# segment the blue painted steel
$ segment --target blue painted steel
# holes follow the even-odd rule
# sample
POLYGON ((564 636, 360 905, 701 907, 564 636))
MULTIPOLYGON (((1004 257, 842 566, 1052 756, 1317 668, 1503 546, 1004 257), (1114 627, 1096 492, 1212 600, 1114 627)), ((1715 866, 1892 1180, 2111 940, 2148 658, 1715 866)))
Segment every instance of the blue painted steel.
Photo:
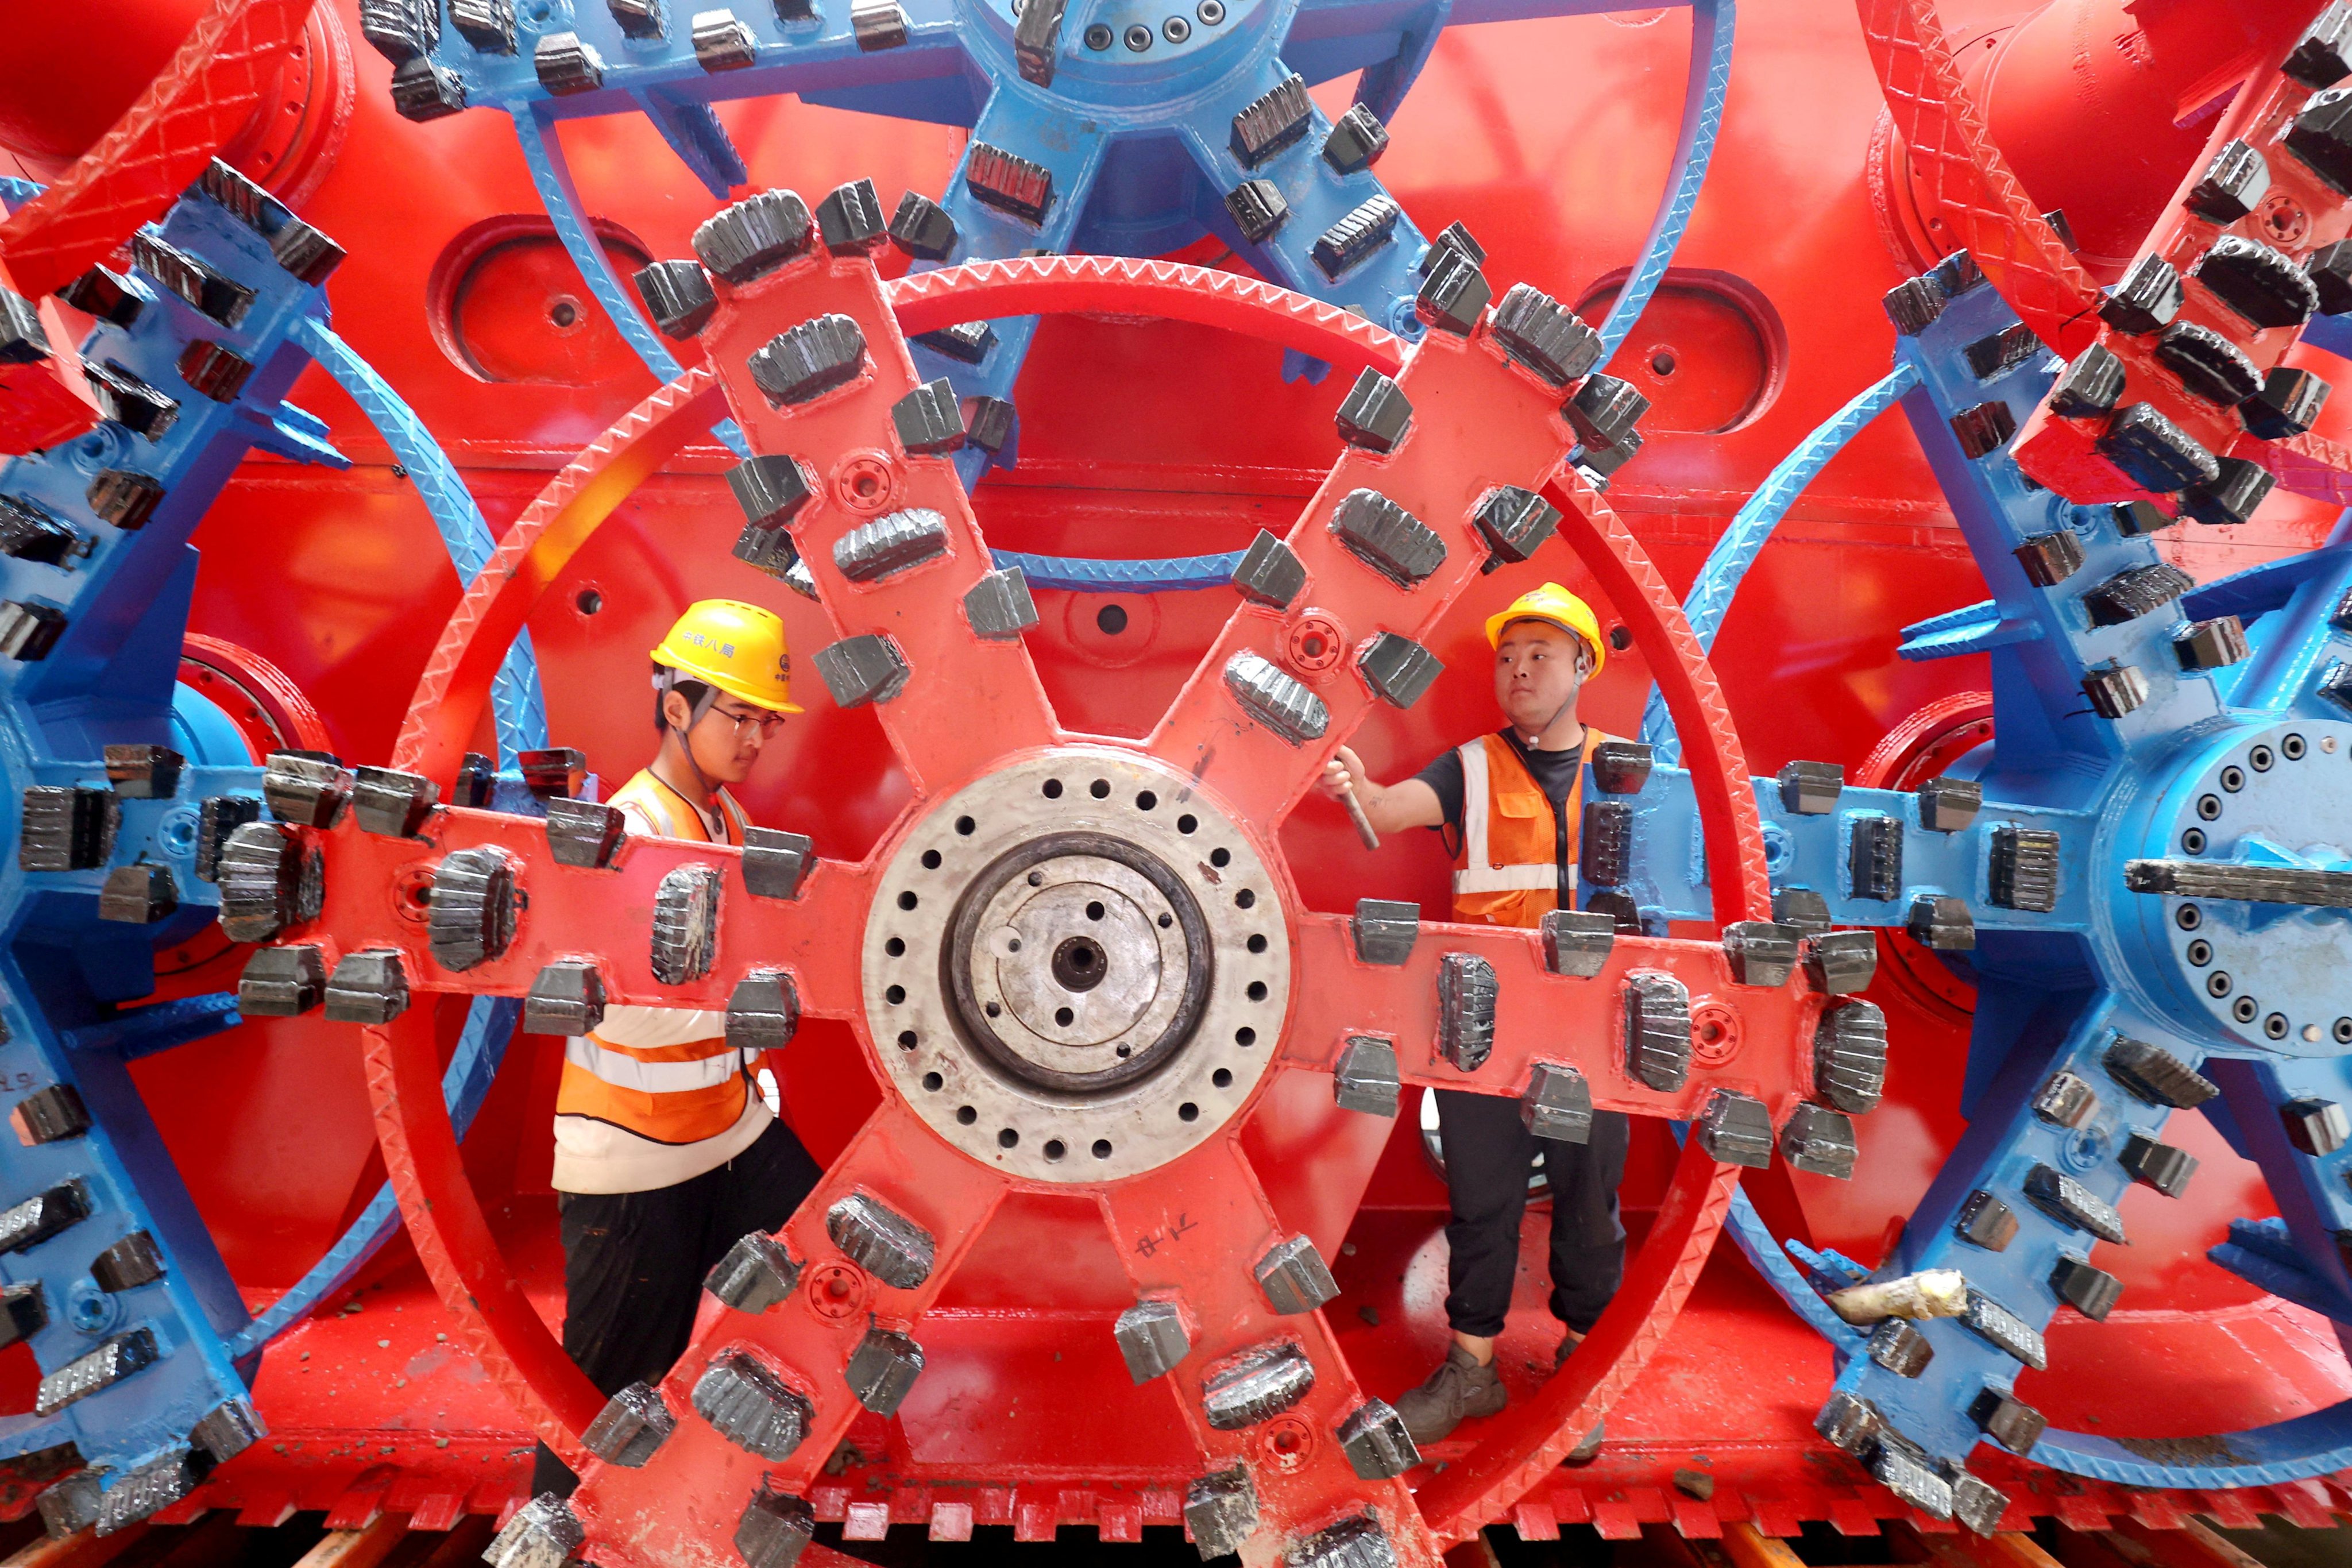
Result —
MULTIPOLYGON (((591 0, 521 15, 512 53, 481 53, 455 28, 445 28, 433 58, 463 81, 468 105, 509 112, 549 216, 594 295, 649 369, 666 382, 678 371, 586 224, 555 129, 559 120, 646 109, 714 196, 723 196, 741 164, 714 121, 681 132, 676 111, 730 99, 795 92, 809 102, 972 128, 972 141, 940 203, 956 222, 957 246, 944 262, 919 261, 916 269, 1031 251, 1159 255, 1210 232, 1283 286, 1354 309, 1411 339, 1423 330, 1412 309, 1424 243, 1401 211, 1389 239, 1359 263, 1330 273, 1313 257, 1316 239, 1350 210, 1387 194, 1370 169, 1343 174, 1320 155, 1330 124, 1312 107, 1304 136, 1252 167, 1232 147, 1234 115, 1294 74, 1309 83, 1360 70, 1357 101, 1384 119, 1392 113, 1445 26, 1615 9, 1586 0, 1426 0, 1418 5, 1334 0, 1229 0, 1210 23, 1150 0, 1115 0, 1071 11, 1046 85, 1024 79, 1013 46, 1013 0, 903 0, 904 42, 869 51, 857 39, 846 5, 823 7, 812 22, 781 23, 761 5, 731 13, 753 38, 753 62, 740 69, 705 70, 676 18, 661 37, 635 38, 591 0), (968 178, 973 158, 1006 152, 1050 174, 1052 195, 1042 215, 1017 216, 977 193, 968 178), (541 38, 568 33, 595 53, 601 79, 590 90, 551 95, 532 64, 541 38), (1288 219, 1255 243, 1242 237, 1225 205, 1226 195, 1251 178, 1272 181, 1288 205, 1288 219)), ((1640 258, 1604 330, 1622 339, 1666 268, 1702 184, 1720 124, 1731 60, 1734 0, 1696 0, 1690 78, 1672 179, 1640 258)), ((914 345, 921 374, 950 378, 961 396, 1011 397, 1035 322, 1007 319, 978 365, 914 345)), ((1202 585, 1190 558, 1181 563, 1118 563, 1117 583, 1129 592, 1167 591, 1202 585)), ((956 458, 968 485, 992 463, 1013 462, 1018 437, 993 456, 971 447, 956 458)))
MULTIPOLYGON (((294 328, 294 337, 352 398, 383 437, 423 500, 450 555, 461 584, 470 583, 490 559, 496 542, 476 502, 439 446, 394 390, 321 320, 305 317, 294 328)), ((543 697, 528 630, 518 633, 492 684, 491 700, 500 764, 511 770, 520 752, 548 744, 543 697)))
MULTIPOLYGON (((401 1224, 396 1197, 387 1182, 347 1230, 310 1271, 231 1342, 232 1353, 240 1357, 256 1351, 307 1317, 318 1302, 348 1282, 401 1224)), ((443 1081, 452 1124, 461 1141, 491 1086, 520 1017, 521 1005, 512 998, 477 997, 443 1081)))
MULTIPOLYGON (((1738 586, 1791 505, 1824 467, 1855 435, 1918 383, 1916 367, 1900 363, 1885 376, 1855 396, 1796 446, 1735 515, 1708 556, 1684 603, 1685 615, 1702 648, 1710 650, 1738 586)), ((1678 761, 1681 748, 1661 695, 1654 689, 1645 708, 1641 737, 1654 747, 1660 762, 1678 761)))
MULTIPOLYGON (((1998 399, 2022 421, 2049 388, 2056 362, 2045 355, 1986 382, 1968 370, 1964 349, 2016 320, 1993 289, 1979 286, 1897 352, 1921 383, 1902 400, 1993 595, 1987 604, 1909 630, 1906 657, 1989 651, 1996 707, 1996 742, 1970 760, 1988 803, 1932 872, 1941 889, 1969 900, 1979 928, 1970 963, 1980 982, 1962 1109, 1970 1124, 1877 1275, 1953 1267, 2034 1337, 2011 1336, 2029 1355, 2061 1303, 2052 1279, 2063 1258, 2094 1258, 2081 1208, 2037 1202, 2026 1184, 2037 1167, 2063 1175, 2110 1205, 2132 1179, 2116 1157, 2133 1134, 2158 1139, 2168 1110, 2135 1097, 2105 1064, 2119 1037, 2155 1045, 2222 1085, 2231 1134, 2264 1169, 2284 1224, 2238 1227, 2214 1258, 2324 1310, 2352 1302, 2352 1281, 2334 1238, 2352 1226, 2345 1154, 2314 1157, 2292 1146, 2277 1108, 2295 1098, 2351 1101, 2339 976, 2352 951, 2352 912, 2207 898, 2189 900, 2127 890, 2126 860, 2168 858, 2243 865, 2351 866, 2341 825, 2352 818, 2352 715, 2320 694, 2326 672, 2352 658, 2351 554, 2340 534, 2310 562, 2229 580, 2113 625, 2095 624, 2084 600, 2119 575, 2159 564, 2150 540, 2119 535, 2106 509, 2077 507, 2027 482, 2005 451, 1969 460, 1948 424, 1960 412, 1998 399), (1986 835, 2008 822, 2056 829, 2061 864, 2056 908, 2030 919, 1994 904, 1986 835), (2249 615, 2250 661, 2217 673, 2183 669, 2173 645, 2186 613, 2249 615), (2035 587, 2012 552, 2029 538, 2064 529, 2081 547, 2083 564, 2055 587, 2035 587), (1996 1252, 1959 1237, 1955 1218, 1975 1192, 1992 1194, 2017 1216, 2016 1237, 1996 1252), (2041 1089, 2061 1069, 2092 1086, 2099 1105, 2079 1127, 2059 1126, 2033 1110, 2041 1089), (2085 689, 2128 669, 2145 696, 2114 719, 2095 710, 2085 689)), ((2195 1462, 2093 1435, 2049 1430, 2031 1452, 2039 1462, 2129 1486, 2210 1488, 2271 1483, 2336 1470, 2352 1459, 2352 1401, 2284 1423, 2216 1437, 2195 1462)), ((1904 1379, 1859 1353, 1850 1331, 1831 1333, 1842 1363, 1836 1389, 1873 1402, 1891 1425, 1953 1474, 1982 1436, 1969 1412, 1984 1390, 2012 1393, 2020 1359, 1958 1320, 1920 1323, 1936 1354, 1918 1378, 1904 1379)), ((1785 840, 1775 884, 1811 884, 1851 875, 1841 844, 1797 830, 1785 840)), ((1896 925, 1908 898, 1865 911, 1831 900, 1839 925, 1896 925)), ((1830 822, 1870 807, 1867 792, 1847 791, 1830 822)), ((1906 895, 1922 836, 1905 832, 1906 895)), ((1818 1306, 1777 1278, 1794 1304, 1818 1306)))
POLYGON ((247 447, 261 446, 304 460, 339 462, 318 421, 281 400, 310 358, 292 336, 298 321, 324 310, 322 294, 280 269, 263 238, 208 197, 191 193, 162 222, 159 237, 253 293, 236 326, 204 318, 142 269, 131 275, 148 300, 131 327, 100 323, 81 349, 86 361, 139 379, 169 402, 171 416, 142 435, 110 420, 69 445, 0 467, 0 492, 71 528, 83 552, 58 565, 0 558, 0 600, 61 616, 64 626, 44 657, 0 663, 0 763, 8 780, 0 823, 0 1015, 7 1025, 0 1076, 11 1101, 55 1084, 71 1087, 90 1114, 87 1134, 35 1146, 0 1139, 0 1205, 20 1205, 70 1180, 86 1191, 89 1215, 37 1244, 0 1256, 7 1282, 40 1284, 51 1320, 30 1342, 42 1370, 52 1373, 118 1332, 152 1335, 155 1363, 63 1407, 0 1420, 0 1456, 71 1445, 109 1486, 140 1467, 179 1464, 194 1425, 221 1405, 250 1406, 231 1341, 248 1315, 129 1076, 128 1060, 226 1027, 235 1016, 226 997, 206 997, 142 1008, 124 1006, 152 992, 152 950, 208 921, 217 892, 193 874, 198 805, 208 795, 257 791, 257 770, 205 750, 191 751, 175 795, 163 799, 107 798, 121 818, 100 866, 72 871, 26 871, 17 857, 24 791, 37 784, 108 789, 104 744, 172 742, 220 733, 176 706, 176 671, 195 564, 187 539, 247 447), (98 1300, 104 1310, 67 1310, 98 1252, 135 1230, 152 1237, 165 1258, 162 1279, 98 1300), (170 871, 181 910, 151 927, 98 921, 96 894, 110 869, 142 863, 170 871), (163 497, 136 532, 120 530, 93 512, 87 492, 101 469, 140 473, 163 486, 163 497), (253 367, 229 402, 214 402, 180 377, 182 353, 198 339, 240 356, 253 367))
POLYGON ((1696 0, 1692 8, 1693 37, 1685 103, 1671 179, 1640 258, 1601 328, 1604 362, 1619 349, 1666 273, 1700 195, 1718 135, 1730 78, 1736 18, 1735 0, 1696 0))

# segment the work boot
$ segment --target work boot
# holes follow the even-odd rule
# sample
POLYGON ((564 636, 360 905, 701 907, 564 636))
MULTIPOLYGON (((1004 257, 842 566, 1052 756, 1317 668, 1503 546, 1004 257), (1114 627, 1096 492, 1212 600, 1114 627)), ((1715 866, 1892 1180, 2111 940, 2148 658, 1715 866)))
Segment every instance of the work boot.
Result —
POLYGON ((1458 1343, 1450 1347, 1445 1359, 1423 1384, 1401 1395, 1394 1405, 1416 1446, 1443 1441, 1465 1417, 1492 1415, 1504 1409, 1508 1396, 1493 1364, 1482 1364, 1458 1343))
MULTIPOLYGON (((1596 1423, 1595 1426, 1561 1462, 1564 1466, 1581 1467, 1593 1462, 1604 1439, 1605 1423, 1596 1423)), ((1580 1343, 1584 1336, 1570 1331, 1563 1338, 1555 1354, 1555 1373, 1561 1367, 1580 1343)))

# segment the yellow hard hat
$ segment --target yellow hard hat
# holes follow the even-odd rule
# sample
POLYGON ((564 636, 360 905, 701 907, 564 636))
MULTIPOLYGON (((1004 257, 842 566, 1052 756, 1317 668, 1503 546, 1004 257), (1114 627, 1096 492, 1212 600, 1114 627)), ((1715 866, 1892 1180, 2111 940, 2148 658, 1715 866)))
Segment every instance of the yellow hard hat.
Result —
POLYGON ((1559 584, 1548 582, 1518 597, 1503 611, 1487 618, 1486 628, 1491 645, 1498 647, 1503 629, 1513 621, 1533 619, 1558 626, 1581 638, 1594 653, 1593 674, 1597 676, 1605 663, 1607 647, 1594 613, 1585 602, 1559 584))
POLYGON ((704 600, 689 605, 650 657, 653 661, 763 709, 787 713, 804 711, 790 700, 790 661, 783 625, 773 611, 733 600, 704 600))

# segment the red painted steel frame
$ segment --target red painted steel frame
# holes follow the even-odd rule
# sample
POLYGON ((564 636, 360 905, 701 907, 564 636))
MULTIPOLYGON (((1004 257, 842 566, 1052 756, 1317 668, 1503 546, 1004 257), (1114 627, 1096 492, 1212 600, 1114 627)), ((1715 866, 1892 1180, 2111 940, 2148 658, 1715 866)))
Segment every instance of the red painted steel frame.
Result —
POLYGON ((43 195, 0 224, 0 243, 18 288, 28 299, 46 295, 103 259, 139 225, 162 214, 247 120, 310 16, 314 0, 214 0, 170 65, 107 135, 43 195))
MULTIPOLYGON (((610 871, 551 865, 538 824, 470 810, 436 810, 419 840, 367 836, 349 823, 320 835, 328 858, 326 909, 301 938, 331 949, 397 948, 417 990, 521 994, 551 958, 595 954, 611 1002, 717 1007, 751 963, 791 971, 807 1014, 849 1020, 870 1059, 856 953, 875 869, 925 807, 1009 756, 1064 740, 1019 642, 983 644, 962 626, 960 595, 990 564, 950 464, 897 451, 887 411, 915 382, 885 290, 864 258, 814 257, 731 294, 705 338, 714 364, 660 390, 550 484, 471 587, 419 685, 394 764, 446 778, 508 638, 599 521, 680 443, 730 408, 760 451, 793 451, 822 487, 793 529, 839 633, 890 636, 914 675, 878 713, 919 788, 899 826, 861 865, 819 862, 794 901, 756 900, 730 874, 713 971, 681 986, 656 985, 643 942, 612 936, 646 929, 655 885, 678 864, 737 860, 740 852, 659 839, 631 844, 610 871), (530 897, 510 949, 458 976, 445 971, 383 890, 453 850, 503 846, 530 897), (773 331, 830 310, 858 321, 869 353, 861 379, 788 414, 769 409, 740 366, 773 331), (868 515, 912 504, 948 519, 949 554, 874 584, 851 584, 833 565, 833 542, 868 515), (878 496, 851 489, 845 466, 887 475, 878 496)), ((749 1349, 811 1399, 817 1415, 803 1445, 773 1472, 690 1419, 642 1471, 586 1462, 574 1437, 601 1403, 520 1294, 465 1178, 440 1096, 428 1011, 367 1031, 368 1079, 387 1166, 427 1270, 477 1354, 543 1436, 586 1468, 578 1506, 608 1560, 725 1563, 737 1513, 761 1475, 804 1491, 858 1411, 835 1377, 873 1313, 888 1323, 914 1324, 1013 1182, 953 1152, 898 1101, 887 1099, 781 1236, 797 1257, 850 1268, 859 1311, 809 1289, 760 1318, 738 1318, 712 1300, 665 1396, 683 1412, 698 1373, 719 1348, 749 1349), (888 1289, 839 1258, 824 1228, 826 1207, 853 1190, 869 1192, 940 1238, 938 1265, 915 1290, 888 1289)), ((1184 1245, 1120 1251, 1138 1295, 1179 1292, 1200 1338, 1170 1380, 1208 1468, 1249 1462, 1270 1521, 1247 1555, 1268 1560, 1282 1531, 1311 1528, 1370 1503, 1414 1563, 1507 1512, 1609 1405, 1661 1342, 1719 1227, 1738 1171, 1686 1150, 1649 1242, 1584 1355, 1413 1500, 1401 1482, 1359 1479, 1328 1435, 1361 1399, 1319 1313, 1276 1321, 1244 1266, 1283 1234, 1237 1139, 1245 1107, 1228 1131, 1151 1174, 1092 1189, 1114 1237, 1181 1231, 1184 1245), (1267 1429, 1214 1432, 1199 1415, 1202 1374, 1228 1354, 1279 1336, 1302 1345, 1319 1373, 1307 1401, 1267 1429)), ((1622 937, 1602 977, 1571 981, 1544 971, 1534 932, 1431 925, 1407 966, 1378 970, 1356 959, 1339 919, 1302 912, 1284 874, 1299 977, 1284 1062, 1318 1068, 1344 1033, 1390 1034, 1410 1081, 1517 1095, 1537 1054, 1580 1068, 1601 1107, 1690 1119, 1717 1088, 1758 1094, 1779 1118, 1797 1100, 1817 1005, 1800 982, 1736 992, 1716 942, 1622 937), (1622 976, 1633 969, 1667 973, 1738 1010, 1742 1048, 1672 1095, 1642 1088, 1615 1057, 1622 976), (1505 981, 1494 1054, 1471 1075, 1430 1062, 1436 959, 1443 950, 1481 952, 1505 981)), ((1544 483, 1570 443, 1552 391, 1506 358, 1483 331, 1469 340, 1437 334, 1400 367, 1416 431, 1393 456, 1347 453, 1289 538, 1314 583, 1310 598, 1360 637, 1379 627, 1421 636, 1477 571, 1470 509, 1493 483, 1544 483), (1322 521, 1339 494, 1372 484, 1442 529, 1451 549, 1437 574, 1406 593, 1347 556, 1322 521)), ((1769 918, 1760 831, 1737 735, 1671 593, 1622 523, 1581 483, 1561 491, 1568 536, 1643 646, 1660 651, 1666 699, 1694 746, 1718 919, 1769 918)), ((1394 365, 1395 339, 1282 290, 1163 264, 1044 258, 934 273, 898 290, 914 322, 1147 302, 1335 355, 1394 365)), ((1335 721, 1317 745, 1293 746, 1240 716, 1218 678, 1230 650, 1252 645, 1279 658, 1283 616, 1244 606, 1148 743, 1261 837, 1267 863, 1280 821, 1368 707, 1370 692, 1350 677, 1324 687, 1335 721)))

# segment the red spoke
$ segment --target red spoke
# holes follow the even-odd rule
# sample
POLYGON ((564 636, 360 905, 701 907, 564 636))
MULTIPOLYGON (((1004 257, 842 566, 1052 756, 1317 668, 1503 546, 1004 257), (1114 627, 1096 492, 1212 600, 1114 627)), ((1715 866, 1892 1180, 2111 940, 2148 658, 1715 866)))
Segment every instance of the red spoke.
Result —
POLYGON ((1739 1167, 1716 1164, 1694 1139, 1687 1142, 1654 1225, 1629 1265, 1624 1282, 1600 1321, 1559 1373, 1489 1423, 1477 1447, 1424 1483, 1416 1494, 1420 1509, 1442 1541, 1451 1543, 1468 1540, 1485 1526, 1503 1519, 1514 1504, 1548 1477, 1645 1367, 1658 1349, 1706 1260, 1737 1185, 1739 1167))
POLYGON ((1810 1040, 1821 1004, 1807 994, 1801 977, 1778 988, 1737 986, 1718 943, 1619 935, 1601 973, 1589 979, 1548 972, 1537 931, 1489 926, 1424 924, 1409 959, 1402 965, 1370 965, 1356 956, 1346 918, 1311 915, 1301 919, 1294 958, 1294 1005, 1282 1056, 1288 1065, 1329 1069, 1351 1036, 1381 1038, 1393 1045, 1402 1082, 1516 1097, 1526 1089, 1535 1062, 1562 1063, 1583 1073, 1596 1108, 1687 1121, 1699 1115, 1714 1090, 1730 1089, 1754 1096, 1780 1113, 1801 1097, 1810 1071, 1810 1040), (1716 1038, 1695 1049, 1689 1079, 1680 1089, 1665 1093, 1647 1087, 1629 1072, 1624 1041, 1625 981, 1634 973, 1670 974, 1686 988, 1696 1026, 1714 1025, 1716 1038), (1486 1062, 1465 1074, 1439 1052, 1438 975, 1447 953, 1471 953, 1492 965, 1499 985, 1493 1045, 1486 1062))
POLYGON ((840 637, 887 637, 911 672, 901 689, 880 702, 878 714, 919 794, 935 794, 966 782, 1003 752, 1052 743, 1059 731, 1023 642, 979 637, 966 618, 964 596, 993 566, 960 479, 946 455, 909 455, 894 430, 893 407, 919 386, 915 369, 872 263, 865 257, 813 255, 737 289, 717 284, 723 303, 702 341, 754 451, 796 458, 814 495, 791 522, 792 532, 840 637), (863 336, 866 369, 856 380, 805 402, 773 408, 749 369, 751 357, 782 333, 829 314, 847 316, 863 336), (945 533, 945 553, 861 583, 845 574, 835 546, 855 530, 910 510, 935 514, 945 533))
POLYGON ((693 1342, 659 1391, 677 1422, 674 1433, 641 1468, 590 1462, 573 1504, 589 1533, 583 1556, 609 1563, 736 1561, 731 1543, 742 1509, 762 1486, 805 1497, 862 1407, 847 1384, 845 1369, 870 1328, 919 1334, 919 1322, 1006 1192, 1003 1180, 950 1150, 895 1101, 885 1101, 777 1237, 803 1268, 793 1292, 765 1311, 750 1314, 706 1298, 693 1342), (745 1351, 810 1406, 804 1435, 786 1458, 771 1460, 736 1446, 695 1411, 694 1390, 715 1357, 745 1351), (929 1233, 935 1256, 919 1284, 896 1288, 851 1260, 828 1232, 828 1211, 855 1194, 929 1233), (679 1539, 681 1516, 695 1538, 679 1539), (681 1515, 679 1499, 698 1500, 681 1515))
POLYGON ((1484 328, 1472 339, 1434 331, 1410 354, 1396 380, 1413 409, 1411 431, 1392 454, 1382 457, 1353 447, 1344 453, 1290 533, 1287 543, 1307 571, 1307 584, 1285 612, 1249 605, 1236 610, 1149 742, 1150 750, 1218 794, 1237 816, 1276 827, 1318 776, 1324 762, 1361 721, 1375 698, 1352 664, 1362 644, 1384 630, 1423 642, 1458 594, 1476 578, 1486 552, 1470 521, 1479 499, 1497 485, 1541 486, 1574 441, 1557 411, 1560 395, 1506 359, 1484 328), (1329 718, 1321 735, 1297 745, 1248 716, 1225 685, 1228 660, 1246 651, 1289 668, 1288 632, 1310 611, 1331 621, 1346 658, 1311 681, 1329 718), (1412 514, 1444 542, 1444 559, 1432 574, 1406 591, 1350 553, 1328 526, 1341 500, 1358 489, 1372 489, 1412 514))
POLYGON ((1301 1535, 1347 1515, 1373 1510, 1404 1565, 1433 1565, 1438 1555, 1403 1480, 1360 1479, 1341 1449, 1335 1432, 1365 1401, 1320 1310, 1278 1315, 1253 1275, 1254 1263, 1288 1237, 1235 1137, 1216 1138, 1144 1181, 1129 1181, 1100 1190, 1103 1215, 1139 1299, 1174 1300, 1183 1314, 1192 1348, 1162 1378, 1199 1445, 1204 1475, 1245 1465, 1256 1493, 1262 1522, 1241 1552, 1245 1563, 1269 1563, 1281 1557, 1284 1525, 1301 1535), (1239 1431, 1212 1427, 1203 1408, 1208 1373, 1238 1352, 1281 1341, 1296 1344, 1313 1364, 1313 1384, 1297 1404, 1239 1431))
POLYGON ((752 896, 744 880, 741 848, 648 837, 625 841, 613 869, 557 865, 541 822, 484 811, 449 809, 435 813, 416 840, 364 833, 351 821, 315 836, 324 851, 326 899, 318 921, 280 933, 279 942, 319 943, 330 971, 340 955, 373 947, 397 949, 411 990, 523 995, 544 966, 560 959, 594 957, 609 1004, 724 1009, 733 985, 751 969, 784 969, 793 975, 804 1013, 846 1018, 862 1015, 856 950, 872 887, 869 865, 818 860, 791 900, 752 896), (522 900, 511 942, 503 952, 459 973, 436 962, 426 922, 428 905, 414 897, 451 854, 487 847, 504 850, 522 900), (709 865, 719 869, 716 946, 709 971, 700 977, 672 985, 656 980, 651 967, 652 918, 664 879, 682 866, 709 865))
POLYGON ((460 1339, 541 1439, 576 1468, 585 1458, 575 1438, 604 1404, 603 1397, 572 1363, 523 1292, 499 1251, 464 1168, 442 1094, 441 1070, 432 1009, 417 1006, 385 1026, 363 1029, 366 1078, 387 1173, 425 1269, 457 1322, 460 1339))

